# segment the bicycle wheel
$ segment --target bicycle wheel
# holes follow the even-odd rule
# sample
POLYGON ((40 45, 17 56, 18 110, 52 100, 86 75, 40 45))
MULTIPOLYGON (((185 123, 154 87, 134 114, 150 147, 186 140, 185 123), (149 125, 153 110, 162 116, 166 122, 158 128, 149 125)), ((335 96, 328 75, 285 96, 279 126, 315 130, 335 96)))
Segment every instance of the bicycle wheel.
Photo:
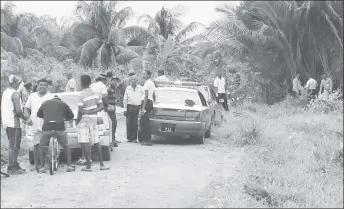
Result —
POLYGON ((53 137, 50 142, 49 150, 50 162, 49 171, 50 169, 50 175, 53 175, 54 173, 54 164, 55 158, 54 160, 55 156, 54 154, 55 150, 54 139, 53 137))
POLYGON ((60 154, 59 150, 60 152, 58 142, 56 138, 54 138, 53 142, 54 140, 54 168, 53 166, 55 172, 56 171, 58 170, 59 162, 59 154, 60 154))

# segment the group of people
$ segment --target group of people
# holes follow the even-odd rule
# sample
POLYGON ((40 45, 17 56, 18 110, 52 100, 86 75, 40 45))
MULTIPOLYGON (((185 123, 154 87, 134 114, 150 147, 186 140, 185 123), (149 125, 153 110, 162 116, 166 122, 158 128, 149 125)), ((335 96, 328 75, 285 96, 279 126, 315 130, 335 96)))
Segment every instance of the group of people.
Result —
POLYGON ((322 75, 322 79, 320 83, 319 91, 317 91, 318 87, 318 83, 314 78, 310 77, 309 78, 305 86, 303 87, 302 87, 300 79, 300 74, 296 74, 298 75, 293 79, 293 91, 294 97, 298 98, 302 95, 302 91, 304 88, 307 92, 308 100, 315 99, 317 96, 326 99, 331 94, 333 85, 332 80, 329 75, 325 74, 322 75))
MULTIPOLYGON (((3 92, 1 108, 2 118, 2 123, 5 129, 9 142, 9 158, 8 173, 15 174, 24 174, 26 170, 21 168, 17 160, 22 137, 22 129, 31 130, 33 137, 34 168, 37 172, 42 173, 46 172, 48 149, 50 138, 55 134, 59 143, 64 149, 67 161, 67 172, 75 171, 75 166, 71 166, 71 155, 65 130, 65 120, 70 120, 74 118, 74 114, 67 104, 51 92, 52 90, 52 81, 46 78, 38 79, 34 84, 29 82, 23 82, 17 75, 10 75, 8 78, 8 88, 3 92), (29 125, 29 129, 24 127, 29 125)), ((138 84, 138 79, 133 71, 129 71, 129 77, 120 82, 120 79, 109 72, 106 74, 100 74, 95 83, 91 84, 91 78, 88 74, 80 76, 81 90, 79 93, 77 122, 77 132, 78 138, 82 151, 82 156, 76 164, 87 165, 80 170, 85 171, 92 171, 91 166, 91 146, 94 145, 99 155, 100 165, 101 171, 110 169, 104 165, 102 157, 102 152, 97 134, 97 116, 100 112, 107 113, 112 122, 112 146, 116 147, 119 142, 116 139, 115 134, 117 125, 116 114, 116 102, 117 104, 116 92, 117 88, 121 87, 125 89, 123 102, 125 110, 127 133, 127 138, 128 142, 140 142, 145 146, 152 146, 149 122, 149 114, 153 108, 153 97, 155 88, 155 84, 151 78, 153 74, 147 69, 144 74, 145 81, 143 86, 138 84)), ((66 92, 73 92, 77 91, 77 83, 70 73, 67 74, 68 82, 65 89, 66 92)), ((168 80, 161 69, 156 80, 168 80)))

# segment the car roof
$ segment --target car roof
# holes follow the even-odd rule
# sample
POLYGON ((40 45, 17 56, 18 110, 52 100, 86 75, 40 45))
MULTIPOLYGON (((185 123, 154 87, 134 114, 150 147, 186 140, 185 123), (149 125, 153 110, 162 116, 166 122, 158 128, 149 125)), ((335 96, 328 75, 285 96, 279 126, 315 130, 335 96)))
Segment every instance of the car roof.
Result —
POLYGON ((172 86, 170 87, 158 87, 155 89, 160 91, 161 89, 162 91, 165 90, 182 91, 184 91, 196 93, 198 92, 198 89, 193 87, 194 88, 182 87, 178 87, 172 86))

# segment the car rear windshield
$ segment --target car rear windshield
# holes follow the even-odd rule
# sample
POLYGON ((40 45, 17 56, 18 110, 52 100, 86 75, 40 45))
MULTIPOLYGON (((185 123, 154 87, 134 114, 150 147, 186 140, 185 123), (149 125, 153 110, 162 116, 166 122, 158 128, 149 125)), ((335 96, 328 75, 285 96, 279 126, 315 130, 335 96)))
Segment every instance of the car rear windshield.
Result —
POLYGON ((200 104, 198 95, 196 93, 192 92, 176 90, 157 90, 155 91, 156 99, 156 103, 173 104, 179 105, 183 105, 185 104, 185 100, 191 100, 196 103, 195 104, 195 105, 199 105, 200 104))

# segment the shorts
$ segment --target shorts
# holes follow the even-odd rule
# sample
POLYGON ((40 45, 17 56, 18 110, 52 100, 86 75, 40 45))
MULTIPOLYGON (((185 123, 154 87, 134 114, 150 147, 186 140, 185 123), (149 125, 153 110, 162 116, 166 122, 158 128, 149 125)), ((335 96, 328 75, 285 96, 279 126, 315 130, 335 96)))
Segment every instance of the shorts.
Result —
POLYGON ((6 127, 6 132, 9 142, 9 148, 12 150, 19 151, 20 149, 21 140, 22 136, 22 132, 21 128, 16 128, 6 127))
POLYGON ((42 147, 49 146, 51 137, 55 136, 54 135, 54 133, 56 137, 58 142, 62 147, 66 147, 68 144, 67 133, 64 131, 43 131, 41 134, 40 140, 40 144, 42 147))
POLYGON ((43 132, 40 130, 35 130, 34 129, 33 134, 32 142, 34 146, 40 144, 40 142, 41 136, 43 132))
POLYGON ((79 123, 77 129, 78 143, 89 143, 93 145, 94 144, 99 143, 98 131, 97 122, 97 118, 95 117, 82 117, 82 118, 79 123))

